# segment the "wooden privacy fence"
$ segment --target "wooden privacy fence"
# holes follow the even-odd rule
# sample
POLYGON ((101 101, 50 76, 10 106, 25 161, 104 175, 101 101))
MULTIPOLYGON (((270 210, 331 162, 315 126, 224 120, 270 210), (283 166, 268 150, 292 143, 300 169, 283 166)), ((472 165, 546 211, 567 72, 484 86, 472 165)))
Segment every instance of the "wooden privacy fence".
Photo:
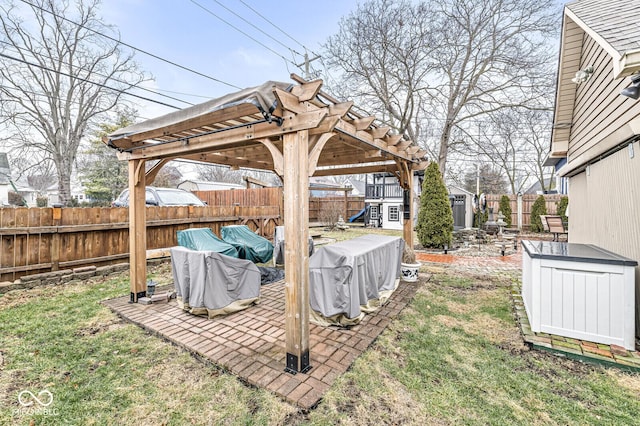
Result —
POLYGON ((347 197, 339 196, 333 197, 311 197, 309 203, 309 222, 323 222, 323 211, 328 210, 332 210, 339 211, 345 222, 352 216, 356 214, 364 208, 364 196, 349 196, 347 197))
MULTIPOLYGON (((210 206, 232 206, 241 207, 258 206, 274 208, 278 208, 281 213, 283 210, 283 193, 282 187, 272 187, 270 188, 238 189, 228 190, 194 191, 196 195, 210 206)), ((309 202, 309 222, 322 222, 321 218, 323 210, 328 209, 334 209, 339 210, 345 221, 350 217, 354 215, 364 208, 364 196, 329 196, 327 197, 310 197, 309 202)))
MULTIPOLYGON (((523 228, 529 228, 531 222, 530 220, 531 210, 534 203, 540 195, 534 194, 524 194, 522 197, 522 212, 523 228)), ((547 214, 555 215, 557 212, 557 208, 556 203, 560 201, 560 199, 566 196, 562 194, 544 194, 543 196, 545 200, 547 214)), ((487 204, 487 208, 492 207, 495 214, 497 214, 499 210, 499 205, 502 194, 489 194, 486 196, 487 204)), ((513 227, 517 226, 517 195, 507 195, 509 196, 512 213, 512 225, 513 227)))
MULTIPOLYGON (((129 231, 128 208, 100 208, 0 208, 0 281, 14 280, 24 275, 92 265, 100 266, 129 261, 129 231)), ((171 207, 147 207, 147 249, 165 248, 177 245, 176 232, 192 227, 209 227, 219 236, 221 226, 244 224, 266 238, 272 238, 277 225, 282 225, 281 208, 272 206, 209 206, 202 207, 191 206, 171 207)))

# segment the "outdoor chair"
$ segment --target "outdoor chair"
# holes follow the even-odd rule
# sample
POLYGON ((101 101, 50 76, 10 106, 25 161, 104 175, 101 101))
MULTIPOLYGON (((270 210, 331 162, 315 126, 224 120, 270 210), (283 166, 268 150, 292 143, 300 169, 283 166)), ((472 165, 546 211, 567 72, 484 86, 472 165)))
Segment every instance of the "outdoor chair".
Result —
POLYGON ((540 215, 540 217, 544 232, 550 232, 549 229, 549 227, 546 219, 548 215, 540 215))
POLYGON ((553 241, 559 241, 559 235, 562 234, 568 235, 568 232, 565 227, 562 221, 562 216, 552 216, 548 215, 544 218, 547 219, 542 223, 547 223, 548 231, 554 235, 553 241))
POLYGON ((238 252, 234 246, 217 237, 210 228, 191 228, 177 232, 177 237, 178 245, 185 247, 192 250, 201 251, 212 251, 236 258, 238 258, 238 252))
POLYGON ((266 239, 256 234, 245 225, 230 225, 221 228, 221 236, 224 241, 234 246, 237 250, 240 258, 249 260, 256 263, 267 263, 273 258, 273 244, 266 239))
POLYGON ((198 251, 179 246, 170 248, 172 273, 175 286, 178 304, 183 310, 195 315, 205 315, 211 318, 220 315, 224 315, 244 309, 258 302, 260 294, 261 274, 257 266, 251 261, 235 258, 212 251, 198 251))

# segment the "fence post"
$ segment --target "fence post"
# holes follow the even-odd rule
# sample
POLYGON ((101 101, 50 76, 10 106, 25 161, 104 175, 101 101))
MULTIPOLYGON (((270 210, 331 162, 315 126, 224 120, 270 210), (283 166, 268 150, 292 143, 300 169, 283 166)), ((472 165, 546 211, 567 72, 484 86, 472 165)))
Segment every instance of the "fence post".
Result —
MULTIPOLYGON (((56 232, 52 234, 51 255, 52 271, 56 271, 59 270, 60 254, 60 235, 57 228, 56 232)), ((61 205, 54 205, 52 208, 52 217, 53 221, 52 226, 57 227, 60 225, 62 213, 61 205)))
POLYGON ((521 230, 523 226, 523 219, 522 215, 523 211, 522 194, 521 192, 518 192, 517 197, 517 226, 519 230, 521 230))

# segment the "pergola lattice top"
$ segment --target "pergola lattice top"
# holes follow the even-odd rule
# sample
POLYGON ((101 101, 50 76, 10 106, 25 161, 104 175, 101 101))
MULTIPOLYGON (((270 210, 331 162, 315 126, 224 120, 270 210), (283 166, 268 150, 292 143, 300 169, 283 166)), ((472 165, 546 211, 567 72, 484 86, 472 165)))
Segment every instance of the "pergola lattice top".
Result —
POLYGON ((393 135, 389 128, 374 125, 375 116, 364 117, 352 111, 353 102, 339 102, 320 91, 323 81, 318 80, 297 85, 269 81, 260 86, 246 89, 191 107, 118 130, 105 138, 105 143, 119 150, 121 159, 161 159, 184 158, 211 163, 275 171, 282 176, 282 164, 278 154, 282 152, 281 136, 286 133, 308 129, 311 145, 310 156, 315 156, 316 166, 309 173, 317 176, 361 173, 398 170, 394 160, 409 162, 413 169, 424 169, 423 159, 426 152, 400 135, 393 135))

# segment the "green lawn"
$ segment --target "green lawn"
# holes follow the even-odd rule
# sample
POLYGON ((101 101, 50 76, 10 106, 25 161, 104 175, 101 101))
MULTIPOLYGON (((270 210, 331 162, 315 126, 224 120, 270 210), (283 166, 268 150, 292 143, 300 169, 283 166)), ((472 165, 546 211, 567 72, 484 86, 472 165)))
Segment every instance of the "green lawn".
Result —
MULTIPOLYGON (((508 286, 517 276, 477 276, 438 272, 423 286, 407 309, 331 388, 317 409, 305 413, 263 390, 254 388, 179 348, 121 320, 98 302, 128 293, 127 275, 75 284, 16 291, 0 296, 0 424, 124 424, 178 425, 189 424, 421 424, 637 424, 640 411, 640 375, 581 363, 530 350, 522 343, 511 312, 508 286), (47 388, 54 398, 47 412, 31 413, 28 408, 19 411, 18 394, 25 389, 37 394, 47 388)), ((153 278, 161 284, 170 282, 170 268, 165 265, 153 270, 153 278)), ((350 231, 340 236, 356 235, 350 231)))

